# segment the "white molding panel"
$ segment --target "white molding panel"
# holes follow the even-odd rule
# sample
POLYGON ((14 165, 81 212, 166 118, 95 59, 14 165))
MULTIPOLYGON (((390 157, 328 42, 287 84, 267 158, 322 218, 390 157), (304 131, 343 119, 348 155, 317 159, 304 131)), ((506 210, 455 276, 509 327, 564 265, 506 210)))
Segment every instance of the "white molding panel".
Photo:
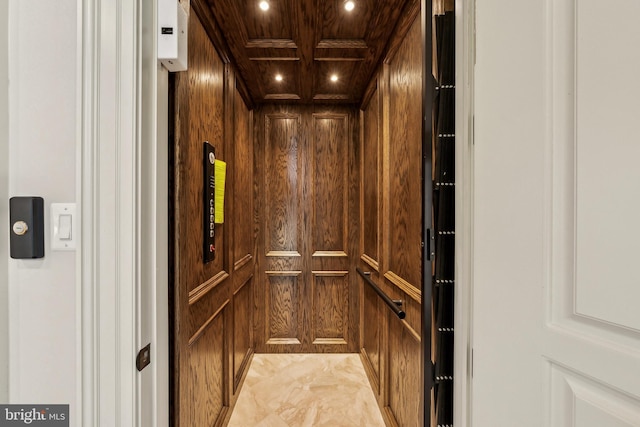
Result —
POLYGON ((549 369, 553 391, 549 394, 553 417, 550 427, 565 427, 569 426, 592 427, 634 427, 640 425, 640 401, 617 391, 600 382, 594 380, 577 372, 549 363, 549 369))
MULTIPOLYGON (((640 80, 626 79, 618 89, 612 81, 625 73, 616 68, 611 45, 626 51, 624 41, 617 38, 630 34, 602 31, 599 27, 601 21, 632 20, 621 16, 618 10, 593 0, 572 0, 564 2, 553 2, 550 9, 548 96, 549 100, 550 136, 548 183, 548 234, 551 238, 551 252, 547 254, 550 277, 548 315, 550 322, 582 334, 604 336, 609 341, 638 348, 640 316, 634 306, 640 298, 640 269, 634 268, 634 260, 640 252, 640 189, 640 169, 635 164, 640 156, 640 145, 633 136, 634 120, 626 116, 631 112, 640 118, 640 80), (593 49, 594 44, 603 49, 593 49), (591 48, 580 48, 581 44, 591 48)), ((636 62, 640 68, 640 54, 633 50, 625 60, 636 62)), ((624 28, 634 28, 640 40, 640 28, 629 21, 624 28)), ((636 3, 630 6, 640 11, 640 4, 636 3)))
POLYGON ((575 91, 576 101, 576 147, 576 217, 576 314, 640 332, 640 317, 638 309, 640 298, 640 269, 634 268, 640 254, 640 203, 640 139, 637 128, 640 112, 640 80, 638 76, 640 68, 640 50, 630 45, 640 40, 640 26, 636 23, 640 12, 640 2, 632 0, 620 0, 605 2, 594 0, 578 0, 576 11, 575 55, 576 65, 575 91))

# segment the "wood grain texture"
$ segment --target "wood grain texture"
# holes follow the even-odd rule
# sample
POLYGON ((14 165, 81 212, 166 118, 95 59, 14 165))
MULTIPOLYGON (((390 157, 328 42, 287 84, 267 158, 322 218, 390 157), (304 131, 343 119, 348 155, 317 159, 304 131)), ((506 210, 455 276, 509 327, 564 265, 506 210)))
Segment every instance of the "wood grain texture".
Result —
POLYGON ((414 335, 409 332, 398 319, 391 319, 389 323, 389 346, 392 350, 388 358, 389 376, 389 381, 387 393, 387 403, 385 409, 387 413, 399 426, 416 427, 423 426, 420 402, 422 398, 421 387, 421 378, 420 341, 415 339, 414 335))
POLYGON ((341 276, 342 286, 328 277, 351 270, 358 253, 358 175, 352 172, 357 170, 359 144, 356 131, 358 122, 354 107, 318 106, 312 107, 271 105, 261 107, 256 113, 256 180, 259 246, 265 245, 259 256, 256 287, 256 352, 335 352, 356 351, 358 346, 358 304, 357 284, 350 275, 341 276), (279 278, 296 272, 300 273, 294 280, 279 278), (324 287, 315 287, 318 276, 324 287), (337 303, 337 294, 342 295, 337 303))
POLYGON ((253 285, 255 242, 253 215, 253 190, 252 115, 243 100, 233 69, 219 56, 201 22, 199 14, 192 10, 189 19, 189 70, 173 75, 170 96, 170 109, 174 118, 170 131, 172 145, 170 228, 172 275, 170 279, 171 322, 172 423, 176 425, 224 425, 237 396, 234 393, 243 377, 253 350, 253 285), (204 140, 215 146, 217 158, 228 163, 226 190, 225 223, 216 225, 216 259, 205 264, 202 255, 203 209, 203 163, 202 154, 204 140), (237 209, 245 211, 245 215, 236 213, 237 209))
POLYGON ((419 16, 421 11, 421 4, 420 0, 408 0, 404 7, 404 9, 399 20, 398 21, 396 29, 390 38, 388 42, 386 53, 384 59, 384 63, 390 63, 392 62, 400 47, 405 42, 405 38, 419 16))
POLYGON ((190 344, 188 353, 189 379, 190 383, 188 399, 188 425, 211 426, 219 422, 226 416, 227 406, 225 401, 224 386, 225 359, 224 354, 225 313, 222 309, 208 322, 205 329, 197 335, 196 339, 190 344))
POLYGON ((291 342, 300 343, 302 338, 300 335, 302 323, 301 315, 303 308, 303 304, 299 281, 297 275, 291 275, 286 272, 282 275, 269 274, 267 283, 268 293, 267 308, 268 318, 267 343, 273 339, 280 340, 288 340, 291 342))
POLYGON ((389 67, 389 94, 390 110, 389 133, 389 184, 390 188, 389 203, 391 217, 389 235, 389 259, 388 270, 393 272, 417 289, 421 290, 421 227, 422 155, 421 126, 417 126, 422 120, 422 66, 420 21, 416 19, 389 67))
POLYGON ((300 251, 298 227, 300 211, 299 200, 300 185, 303 181, 301 164, 301 159, 298 154, 301 116, 293 116, 269 115, 265 117, 266 167, 265 183, 266 185, 265 198, 269 202, 266 206, 266 217, 271 219, 266 224, 267 236, 266 240, 268 252, 275 251, 300 251))
POLYGON ((237 66, 255 103, 278 100, 284 100, 305 103, 321 100, 346 103, 358 103, 370 78, 383 53, 390 35, 394 29, 407 0, 360 0, 352 13, 345 11, 342 2, 333 0, 287 0, 270 2, 270 9, 266 12, 259 9, 257 0, 193 0, 213 18, 206 28, 211 28, 212 39, 216 40, 220 32, 225 34, 232 60, 237 66), (328 77, 327 72, 334 72, 342 76, 343 84, 331 86, 326 84, 328 77), (275 73, 286 73, 289 78, 277 85, 274 81, 275 73))
POLYGON ((232 343, 233 381, 233 393, 236 394, 242 378, 247 369, 250 357, 253 352, 253 297, 253 276, 243 284, 239 288, 233 295, 233 339, 232 343))
POLYGON ((380 230, 379 225, 380 203, 379 205, 381 188, 379 184, 381 175, 379 130, 381 114, 379 98, 380 92, 376 89, 373 93, 367 106, 363 113, 362 170, 362 208, 361 212, 362 236, 362 253, 367 256, 375 263, 379 263, 379 240, 380 230))
POLYGON ((373 80, 369 82, 365 100, 362 104, 361 149, 362 162, 361 166, 361 268, 371 271, 371 279, 392 299, 402 300, 406 318, 401 320, 394 316, 375 293, 366 286, 362 287, 361 353, 372 387, 379 391, 376 396, 388 426, 422 426, 420 406, 424 394, 422 388, 421 340, 422 284, 421 274, 422 182, 422 56, 419 1, 410 0, 403 11, 385 54, 385 63, 375 72, 373 80))
POLYGON ((372 380, 372 386, 376 395, 379 396, 381 392, 382 374, 383 372, 381 363, 382 361, 381 354, 383 350, 382 335, 383 319, 385 315, 380 299, 373 289, 363 283, 363 307, 362 316, 363 320, 362 325, 362 351, 365 356, 366 364, 370 369, 370 377, 372 380))
MULTIPOLYGON (((189 46, 190 44, 189 71, 177 74, 176 83, 179 92, 176 104, 176 152, 175 156, 177 165, 176 188, 176 203, 179 208, 176 237, 181 257, 179 262, 188 263, 187 259, 202 260, 203 210, 203 164, 202 153, 204 141, 209 141, 216 149, 217 158, 225 160, 223 108, 224 66, 194 12, 190 17, 189 46)), ((225 262, 224 250, 219 252, 213 262, 206 264, 199 263, 180 270, 181 280, 188 284, 189 291, 194 290, 221 271, 225 270, 225 262)), ((223 248, 226 231, 224 225, 216 226, 216 247, 223 248)))
POLYGON ((202 153, 203 141, 209 141, 216 147, 219 158, 224 158, 224 66, 193 9, 189 17, 189 71, 176 74, 172 105, 175 116, 174 126, 173 175, 174 190, 172 213, 174 274, 172 283, 173 305, 173 368, 174 422, 178 425, 211 425, 223 415, 228 402, 225 392, 227 366, 224 353, 225 323, 220 309, 229 299, 227 274, 224 270, 224 249, 225 230, 220 226, 216 231, 216 245, 220 252, 215 261, 205 265, 202 261, 203 205, 203 166, 202 153))
POLYGON ((313 274, 313 305, 312 310, 314 314, 312 333, 312 338, 314 343, 319 343, 346 344, 348 338, 349 316, 349 284, 348 271, 342 272, 330 272, 326 273, 318 272, 313 274))
POLYGON ((233 92, 234 105, 232 142, 234 150, 233 161, 227 163, 233 175, 233 191, 231 195, 233 199, 233 209, 232 216, 234 221, 233 236, 233 257, 234 269, 244 266, 249 259, 253 257, 254 247, 253 224, 253 132, 252 114, 248 109, 239 91, 236 88, 233 92))
POLYGON ((348 240, 348 185, 349 173, 348 169, 349 151, 349 118, 348 114, 340 115, 312 114, 312 133, 311 160, 313 187, 312 252, 316 253, 322 251, 346 253, 348 240))

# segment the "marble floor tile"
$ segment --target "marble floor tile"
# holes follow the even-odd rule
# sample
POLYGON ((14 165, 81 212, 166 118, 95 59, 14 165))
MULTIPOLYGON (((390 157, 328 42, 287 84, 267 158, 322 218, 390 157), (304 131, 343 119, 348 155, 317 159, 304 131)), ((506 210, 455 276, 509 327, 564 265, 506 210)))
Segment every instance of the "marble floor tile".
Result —
POLYGON ((318 426, 345 427, 351 426, 366 427, 384 427, 384 423, 359 356, 355 354, 255 354, 228 426, 233 427, 314 427, 318 426))

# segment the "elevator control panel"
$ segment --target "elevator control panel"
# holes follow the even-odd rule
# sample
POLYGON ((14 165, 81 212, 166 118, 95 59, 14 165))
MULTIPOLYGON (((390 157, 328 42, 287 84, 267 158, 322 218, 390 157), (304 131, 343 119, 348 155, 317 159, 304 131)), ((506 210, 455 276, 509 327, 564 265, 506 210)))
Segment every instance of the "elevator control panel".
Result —
POLYGON ((203 183, 203 243, 203 259, 204 263, 212 261, 215 257, 215 149, 208 141, 204 142, 203 168, 204 172, 203 183))
POLYGON ((43 258, 45 254, 44 243, 44 200, 40 197, 12 197, 10 200, 10 254, 11 258, 20 259, 26 259, 43 258))

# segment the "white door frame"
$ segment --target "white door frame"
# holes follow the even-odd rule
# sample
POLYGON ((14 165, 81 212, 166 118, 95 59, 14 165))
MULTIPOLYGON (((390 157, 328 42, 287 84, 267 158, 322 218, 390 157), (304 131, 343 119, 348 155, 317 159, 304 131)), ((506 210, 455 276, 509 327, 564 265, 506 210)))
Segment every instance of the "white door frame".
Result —
POLYGON ((0 2, 0 28, 4 29, 0 34, 0 224, 3 224, 0 228, 0 314, 0 364, 0 402, 9 402, 9 320, 8 283, 9 233, 5 224, 9 224, 9 211, 8 207, 9 193, 8 179, 9 167, 9 110, 8 75, 9 71, 8 56, 8 1, 0 2))
POLYGON ((473 359, 472 347, 473 267, 473 217, 474 213, 473 192, 473 177, 474 111, 473 106, 475 54, 475 1, 455 0, 456 20, 456 99, 456 145, 455 149, 456 175, 456 195, 455 290, 454 321, 454 426, 471 427, 471 413, 472 405, 471 398, 473 359))
MULTIPOLYGON (((160 181, 166 177, 165 151, 153 149, 154 139, 166 150, 166 125, 157 114, 166 114, 167 75, 165 70, 141 65, 146 59, 141 51, 141 44, 156 47, 155 30, 151 40, 141 40, 142 27, 155 28, 155 22, 149 27, 149 17, 134 0, 78 0, 82 23, 82 132, 79 204, 82 213, 81 274, 82 339, 79 395, 82 401, 82 425, 165 425, 168 421, 168 370, 166 362, 168 347, 167 313, 166 290, 160 263, 166 247, 153 254, 143 253, 140 248, 151 241, 161 245, 168 212, 162 208, 141 214, 142 201, 159 208, 166 199, 160 181), (152 354, 153 380, 149 383, 141 381, 133 360, 140 344, 141 322, 140 304, 143 268, 156 269, 148 278, 158 284, 151 306, 156 324, 152 336, 155 341, 152 354), (151 79, 158 88, 154 111, 142 111, 142 98, 150 95, 141 91, 142 67, 145 79, 151 79), (141 394, 153 393, 153 418, 149 423, 142 412, 141 394), (156 219, 150 235, 143 235, 141 222, 147 214, 156 219), (152 176, 159 180, 152 194, 141 195, 152 176), (144 134, 142 126, 156 125, 156 133, 144 134)), ((472 356, 471 333, 472 282, 473 154, 473 71, 475 60, 474 33, 475 3, 456 0, 456 230, 454 425, 470 426, 472 356)), ((155 7, 156 1, 146 0, 141 7, 155 7)))
POLYGON ((89 0, 78 4, 82 11, 82 127, 80 196, 82 239, 81 243, 82 369, 82 420, 81 425, 103 426, 110 425, 136 425, 136 379, 134 362, 136 322, 135 315, 136 290, 139 284, 136 265, 137 231, 137 110, 138 58, 136 30, 138 13, 135 2, 124 0, 101 1, 89 0))
POLYGON ((168 215, 165 207, 157 203, 166 203, 166 185, 161 184, 166 175, 166 143, 157 145, 158 134, 166 138, 166 124, 157 124, 157 107, 165 105, 167 100, 157 99, 158 75, 166 88, 166 75, 156 66, 156 18, 155 1, 115 0, 78 0, 81 24, 82 61, 81 138, 79 193, 82 227, 80 275, 81 340, 78 394, 82 410, 79 425, 104 426, 168 425, 168 373, 167 368, 168 338, 166 291, 166 236, 166 228, 162 229, 168 215), (152 364, 140 373, 136 371, 135 358, 140 346, 152 341, 152 364), (151 247, 158 250, 144 252, 151 247), (155 286, 164 283, 164 289, 155 286))

